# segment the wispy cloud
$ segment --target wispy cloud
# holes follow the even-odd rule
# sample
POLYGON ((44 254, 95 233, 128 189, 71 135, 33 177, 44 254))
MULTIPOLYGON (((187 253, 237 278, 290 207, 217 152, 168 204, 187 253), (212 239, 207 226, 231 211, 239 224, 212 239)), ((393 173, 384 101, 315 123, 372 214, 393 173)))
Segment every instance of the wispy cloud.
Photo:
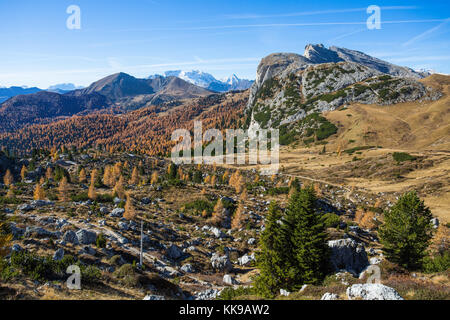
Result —
POLYGON ((347 33, 343 34, 329 40, 329 42, 333 42, 347 37, 352 35, 360 33, 369 30, 366 28, 362 28, 364 29, 361 29, 347 33))
POLYGON ((402 46, 408 46, 416 42, 429 36, 435 32, 440 29, 449 22, 450 22, 450 18, 448 18, 443 21, 443 22, 436 26, 430 29, 429 29, 422 33, 418 35, 403 43, 402 46))
MULTIPOLYGON (((244 14, 228 14, 223 16, 223 18, 233 20, 241 20, 262 19, 266 18, 289 17, 293 17, 315 15, 322 15, 331 14, 346 13, 366 11, 367 7, 363 8, 359 8, 339 9, 327 10, 309 11, 289 13, 273 14, 268 15, 266 14, 256 14, 252 13, 244 14)), ((385 6, 379 8, 382 10, 413 10, 419 8, 416 6, 385 6)))

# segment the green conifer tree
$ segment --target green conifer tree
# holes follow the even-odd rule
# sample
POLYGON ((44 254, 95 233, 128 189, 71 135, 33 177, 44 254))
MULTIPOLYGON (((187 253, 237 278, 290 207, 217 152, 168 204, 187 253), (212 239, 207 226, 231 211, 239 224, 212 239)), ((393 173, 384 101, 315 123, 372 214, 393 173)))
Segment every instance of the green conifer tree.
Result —
POLYGON ((283 240, 281 236, 281 226, 280 221, 282 216, 280 208, 276 202, 272 202, 269 206, 268 214, 266 219, 265 228, 261 235, 260 242, 260 247, 261 251, 257 253, 256 259, 260 273, 255 282, 255 287, 259 295, 270 298, 285 284, 285 277, 283 274, 283 266, 284 260, 282 255, 283 253, 283 240))
POLYGON ((303 284, 317 284, 324 278, 329 269, 329 249, 327 245, 327 238, 326 229, 320 215, 317 211, 317 200, 313 187, 309 187, 294 192, 289 200, 282 226, 282 236, 285 240, 284 247, 284 257, 286 257, 285 267, 286 281, 285 288, 292 291, 300 289, 303 284))
POLYGON ((402 195, 394 206, 384 214, 384 223, 379 232, 381 242, 383 246, 383 250, 388 260, 396 263, 408 269, 417 269, 422 266, 423 258, 427 255, 426 250, 430 243, 432 236, 432 226, 431 222, 432 216, 430 209, 424 205, 424 202, 420 200, 415 191, 402 195))

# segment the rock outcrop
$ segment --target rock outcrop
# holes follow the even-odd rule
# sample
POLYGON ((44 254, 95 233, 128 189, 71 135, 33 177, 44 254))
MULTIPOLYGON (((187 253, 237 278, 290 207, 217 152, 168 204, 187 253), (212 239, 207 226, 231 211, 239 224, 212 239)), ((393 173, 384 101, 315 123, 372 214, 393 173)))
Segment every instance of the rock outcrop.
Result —
POLYGON ((357 275, 366 268, 369 264, 367 256, 365 249, 363 245, 351 239, 341 239, 339 240, 328 241, 328 245, 331 250, 331 264, 335 271, 345 270, 355 275, 357 275))

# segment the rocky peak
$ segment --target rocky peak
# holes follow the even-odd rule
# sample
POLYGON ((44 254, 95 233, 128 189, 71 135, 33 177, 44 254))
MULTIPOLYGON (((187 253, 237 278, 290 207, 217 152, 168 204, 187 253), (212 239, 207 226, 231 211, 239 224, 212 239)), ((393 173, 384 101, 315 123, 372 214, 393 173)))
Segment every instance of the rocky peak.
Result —
POLYGON ((304 56, 314 63, 319 64, 317 63, 322 63, 337 62, 344 61, 344 60, 340 58, 336 52, 328 49, 322 44, 316 44, 318 45, 311 44, 309 44, 305 47, 304 56))

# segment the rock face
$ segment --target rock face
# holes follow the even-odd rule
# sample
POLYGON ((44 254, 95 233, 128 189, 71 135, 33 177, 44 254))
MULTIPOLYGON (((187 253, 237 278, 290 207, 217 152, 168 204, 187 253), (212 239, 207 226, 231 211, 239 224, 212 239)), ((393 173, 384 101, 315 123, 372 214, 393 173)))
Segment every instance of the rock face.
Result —
POLYGON ((331 263, 335 271, 344 270, 356 275, 360 273, 363 269, 369 265, 368 259, 365 250, 364 246, 351 239, 343 239, 330 241, 327 243, 331 250, 331 263))
POLYGON ((395 289, 381 284, 355 284, 348 288, 346 292, 349 299, 376 300, 404 300, 398 293, 395 289))
MULTIPOLYGON (((281 125, 290 125, 297 122, 312 113, 333 110, 341 106, 354 102, 369 104, 387 105, 421 99, 430 100, 437 100, 442 94, 427 87, 417 80, 429 75, 408 68, 397 66, 357 51, 335 47, 326 48, 322 45, 307 45, 303 56, 291 53, 280 53, 272 54, 262 59, 258 67, 255 83, 252 85, 246 111, 251 113, 250 132, 255 131, 259 128, 275 128, 281 125)), ((289 128, 297 131, 301 128, 289 128)))

